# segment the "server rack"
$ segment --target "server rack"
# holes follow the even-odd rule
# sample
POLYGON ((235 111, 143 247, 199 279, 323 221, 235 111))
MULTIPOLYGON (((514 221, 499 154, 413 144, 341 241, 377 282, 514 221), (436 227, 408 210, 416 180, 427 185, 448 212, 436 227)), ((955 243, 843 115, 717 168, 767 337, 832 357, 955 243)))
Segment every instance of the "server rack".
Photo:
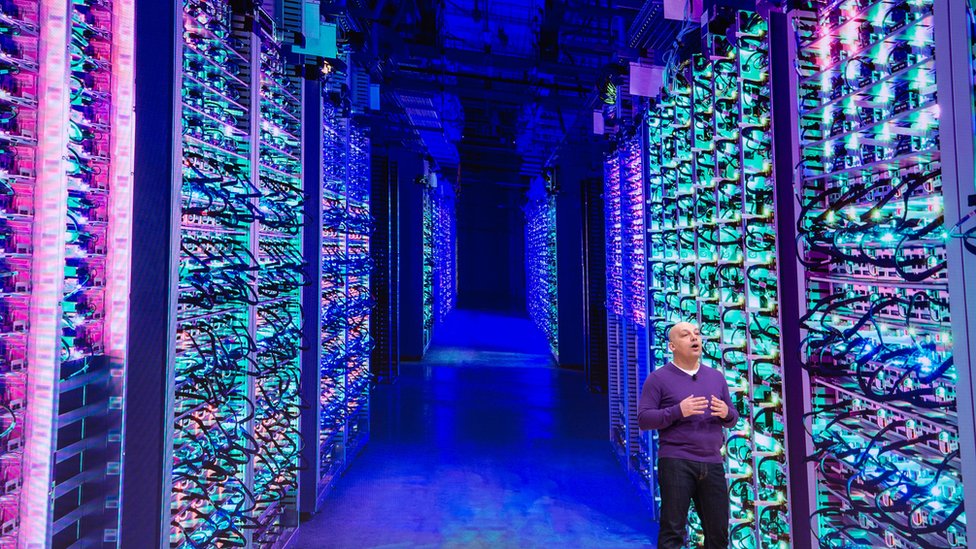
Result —
POLYGON ((372 383, 369 360, 375 342, 369 331, 369 324, 373 302, 371 291, 371 273, 373 266, 371 255, 371 238, 373 222, 370 212, 370 142, 367 128, 359 120, 352 120, 350 130, 350 174, 347 193, 347 255, 349 262, 345 273, 348 281, 347 310, 349 329, 346 350, 347 354, 346 435, 345 451, 347 464, 353 459, 369 439, 369 396, 372 383))
POLYGON ((646 185, 645 162, 643 158, 647 134, 639 124, 624 133, 606 161, 605 205, 607 209, 607 249, 613 255, 608 254, 608 290, 610 318, 608 323, 611 342, 608 346, 610 372, 610 388, 612 437, 622 462, 656 518, 657 507, 654 501, 656 490, 653 470, 654 452, 649 435, 641 433, 638 424, 638 403, 643 382, 650 370, 648 350, 647 252, 645 223, 646 185))
POLYGON ((453 190, 446 180, 441 180, 428 161, 406 155, 399 164, 414 184, 399 189, 403 211, 403 253, 401 257, 403 276, 405 329, 409 332, 403 340, 404 355, 411 360, 420 360, 428 350, 437 324, 443 320, 456 301, 456 217, 453 190), (416 325, 420 330, 410 328, 416 325))
POLYGON ((400 291, 399 298, 401 319, 399 332, 401 355, 404 360, 421 360, 427 351, 435 328, 434 279, 435 248, 434 235, 435 230, 433 196, 438 184, 436 175, 430 171, 428 161, 417 155, 406 151, 400 151, 396 157, 400 184, 396 190, 399 201, 399 241, 400 291))
POLYGON ((369 140, 365 126, 357 120, 343 116, 341 106, 334 103, 326 89, 323 112, 321 243, 322 267, 318 285, 321 289, 319 349, 319 365, 317 415, 309 420, 318 423, 318 439, 312 452, 310 472, 306 474, 309 484, 315 486, 315 502, 306 509, 310 512, 317 511, 336 481, 369 438, 369 393, 371 384, 370 361, 374 346, 370 328, 372 306, 371 275, 373 264, 371 253, 373 223, 370 213, 371 181, 369 155, 369 140))
POLYGON ((791 53, 797 69, 792 81, 794 117, 799 120, 796 190, 800 202, 797 220, 801 272, 802 364, 808 376, 810 427, 806 452, 814 464, 810 470, 813 543, 829 547, 852 543, 892 547, 965 547, 974 528, 965 521, 964 500, 974 501, 973 491, 963 485, 974 478, 972 355, 972 292, 964 281, 973 277, 973 254, 952 233, 965 223, 966 199, 972 192, 972 82, 971 3, 922 0, 886 2, 836 2, 792 13, 794 36, 791 53))
POLYGON ((397 163, 387 155, 374 154, 371 168, 373 184, 371 199, 371 212, 375 220, 376 226, 371 247, 375 265, 371 288, 376 304, 374 313, 371 317, 370 331, 377 342, 371 358, 371 370, 379 383, 391 383, 398 377, 400 356, 399 341, 399 183, 397 163))
MULTIPOLYGON (((530 182, 524 206, 524 249, 527 309, 534 324, 546 337, 554 362, 561 368, 588 369, 587 334, 593 334, 591 323, 599 316, 606 317, 605 300, 601 297, 606 291, 605 274, 598 286, 594 283, 588 288, 585 281, 590 272, 605 271, 606 266, 603 254, 586 256, 584 224, 590 222, 603 228, 602 209, 584 211, 584 202, 587 198, 581 189, 592 182, 581 177, 600 156, 595 150, 593 154, 556 164, 545 169, 541 175, 530 182), (598 219, 586 220, 585 215, 598 215, 598 219), (600 257, 599 266, 592 260, 600 257)), ((601 373, 587 373, 590 388, 606 387, 606 370, 604 366, 601 373)), ((605 340, 605 320, 600 320, 600 339, 605 340)), ((600 355, 605 362, 606 352, 605 347, 600 355)))
POLYGON ((456 198, 453 187, 446 180, 432 191, 433 251, 434 268, 433 273, 433 311, 435 323, 443 322, 456 305, 457 295, 457 247, 456 198))
MULTIPOLYGON (((642 343, 639 317, 627 319, 635 334, 628 342, 626 410, 636 408, 643 368, 655 369, 668 362, 667 331, 678 320, 698 322, 703 334, 703 363, 724 371, 741 419, 726 441, 732 509, 731 544, 735 547, 777 546, 791 542, 783 405, 784 400, 779 308, 781 297, 777 261, 782 244, 777 240, 772 153, 768 23, 756 13, 718 8, 707 13, 701 31, 703 51, 681 61, 671 73, 660 97, 643 113, 642 128, 646 135, 640 172, 647 183, 640 191, 645 193, 647 340, 642 343)), ((635 416, 627 421, 633 441, 630 467, 645 494, 656 501, 656 483, 653 477, 654 441, 651 434, 638 434, 635 416)), ((635 206, 622 215, 640 216, 639 200, 632 200, 635 206)))
POLYGON ((529 313, 534 323, 545 335, 554 361, 559 362, 559 339, 557 269, 558 261, 557 252, 556 198, 550 181, 538 178, 531 184, 527 203, 524 208, 525 214, 526 294, 529 313))
POLYGON ((141 367, 129 380, 129 392, 140 396, 126 401, 126 430, 140 432, 139 442, 126 443, 127 473, 123 484, 121 544, 184 547, 212 544, 237 544, 271 548, 285 543, 297 526, 298 475, 301 446, 299 393, 305 324, 302 287, 306 285, 303 170, 304 92, 276 19, 257 6, 189 0, 179 3, 163 2, 137 5, 139 86, 135 220, 140 243, 133 256, 132 329, 140 331, 141 346, 130 350, 130 360, 141 367))
POLYGON ((346 257, 346 233, 341 229, 346 210, 346 193, 348 174, 348 124, 341 116, 341 110, 327 98, 323 103, 322 133, 323 139, 322 178, 321 281, 320 348, 317 404, 318 450, 312 459, 316 497, 312 511, 318 511, 322 499, 330 490, 345 468, 346 368, 346 352, 348 321, 345 306, 348 298, 347 281, 344 276, 344 261, 346 257))
POLYGON ((656 515, 656 507, 653 503, 656 484, 653 480, 653 447, 648 445, 649 437, 641 433, 638 424, 638 403, 643 382, 649 372, 648 351, 645 204, 645 163, 643 159, 646 135, 643 126, 637 125, 622 140, 616 152, 620 158, 622 261, 624 312, 623 320, 624 394, 627 440, 627 468, 633 482, 637 485, 656 515))
POLYGON ((610 439, 615 452, 622 463, 626 465, 628 461, 629 436, 627 419, 625 346, 624 342, 623 263, 622 202, 620 181, 621 173, 619 154, 611 153, 607 158, 604 168, 604 212, 606 252, 606 296, 608 367, 608 393, 610 428, 610 439))
POLYGON ((0 545, 42 547, 117 543, 123 433, 121 411, 126 365, 132 176, 131 151, 133 75, 131 31, 134 5, 130 1, 65 3, 27 0, 2 3, 2 45, 0 161, 0 279, 3 291, 0 300, 0 465, 4 480, 0 496, 0 545))
POLYGON ((435 261, 435 227, 434 216, 435 210, 432 186, 425 186, 422 196, 422 219, 421 223, 422 237, 422 321, 423 325, 422 354, 426 354, 432 340, 435 321, 434 275, 435 261))
POLYGON ((612 395, 620 402, 625 442, 623 460, 633 481, 642 487, 641 494, 649 495, 654 486, 644 484, 650 471, 644 466, 652 449, 641 443, 648 440, 637 427, 637 408, 642 383, 648 372, 647 351, 647 285, 645 252, 644 205, 644 164, 642 158, 645 135, 638 125, 623 135, 613 154, 617 165, 615 183, 619 185, 619 200, 614 199, 614 206, 619 208, 617 215, 620 221, 620 296, 623 301, 620 338, 621 354, 620 395, 612 395))

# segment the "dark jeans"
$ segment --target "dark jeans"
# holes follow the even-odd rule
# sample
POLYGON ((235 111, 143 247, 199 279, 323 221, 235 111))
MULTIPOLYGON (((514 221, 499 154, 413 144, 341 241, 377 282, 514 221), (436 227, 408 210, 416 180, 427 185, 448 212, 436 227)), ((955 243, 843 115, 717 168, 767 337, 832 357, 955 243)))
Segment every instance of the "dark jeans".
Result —
POLYGON ((705 549, 728 549, 730 503, 724 468, 722 463, 707 463, 675 458, 658 458, 658 478, 661 500, 661 510, 658 549, 680 549, 684 544, 686 537, 686 526, 690 504, 693 500, 704 531, 705 549))

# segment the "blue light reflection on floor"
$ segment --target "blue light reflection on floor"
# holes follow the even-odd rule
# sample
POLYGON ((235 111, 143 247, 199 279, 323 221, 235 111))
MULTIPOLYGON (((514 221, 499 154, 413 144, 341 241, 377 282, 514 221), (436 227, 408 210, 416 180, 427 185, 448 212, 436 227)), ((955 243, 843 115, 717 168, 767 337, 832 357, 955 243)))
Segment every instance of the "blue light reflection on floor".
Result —
POLYGON ((330 495, 322 512, 300 528, 295 548, 499 547, 594 548, 652 547, 656 531, 648 512, 609 451, 606 397, 587 393, 582 374, 548 367, 544 337, 539 333, 542 354, 529 352, 533 335, 521 332, 510 348, 503 344, 510 330, 526 330, 523 319, 481 318, 494 328, 491 332, 463 335, 471 318, 485 317, 458 311, 448 321, 451 332, 434 342, 462 349, 460 338, 487 345, 487 356, 482 348, 438 355, 444 348, 433 348, 424 362, 403 364, 398 383, 374 390, 371 441, 330 495), (522 367, 515 367, 516 359, 502 366, 484 358, 498 352, 522 355, 522 367))
POLYGON ((435 327, 432 348, 457 348, 480 352, 495 351, 503 353, 523 353, 527 359, 549 356, 548 344, 544 334, 527 318, 515 318, 492 313, 464 310, 456 310, 449 314, 445 322, 435 327))

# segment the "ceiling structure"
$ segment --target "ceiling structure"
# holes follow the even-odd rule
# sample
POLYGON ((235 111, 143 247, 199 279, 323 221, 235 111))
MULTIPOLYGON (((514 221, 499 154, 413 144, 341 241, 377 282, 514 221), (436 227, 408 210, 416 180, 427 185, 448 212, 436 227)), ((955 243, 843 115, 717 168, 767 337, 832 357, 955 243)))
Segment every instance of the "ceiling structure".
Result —
POLYGON ((459 173, 464 182, 522 186, 538 174, 568 136, 591 133, 592 110, 597 105, 599 84, 611 75, 625 78, 627 62, 655 58, 655 51, 669 46, 679 25, 663 18, 662 0, 351 0, 333 3, 333 14, 341 15, 348 40, 361 42, 357 62, 367 67, 373 82, 381 84, 383 109, 380 122, 386 139, 402 139, 403 146, 425 150, 445 174, 459 173))

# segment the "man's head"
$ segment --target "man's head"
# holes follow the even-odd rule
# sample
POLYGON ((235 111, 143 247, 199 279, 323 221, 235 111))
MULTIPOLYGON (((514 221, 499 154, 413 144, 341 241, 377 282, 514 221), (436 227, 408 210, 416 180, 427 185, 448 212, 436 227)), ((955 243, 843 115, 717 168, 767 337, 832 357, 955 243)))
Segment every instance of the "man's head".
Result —
POLYGON ((699 329, 696 325, 689 322, 679 322, 672 327, 669 332, 669 349, 673 354, 675 362, 685 365, 690 365, 695 364, 699 361, 702 350, 702 343, 699 329))

